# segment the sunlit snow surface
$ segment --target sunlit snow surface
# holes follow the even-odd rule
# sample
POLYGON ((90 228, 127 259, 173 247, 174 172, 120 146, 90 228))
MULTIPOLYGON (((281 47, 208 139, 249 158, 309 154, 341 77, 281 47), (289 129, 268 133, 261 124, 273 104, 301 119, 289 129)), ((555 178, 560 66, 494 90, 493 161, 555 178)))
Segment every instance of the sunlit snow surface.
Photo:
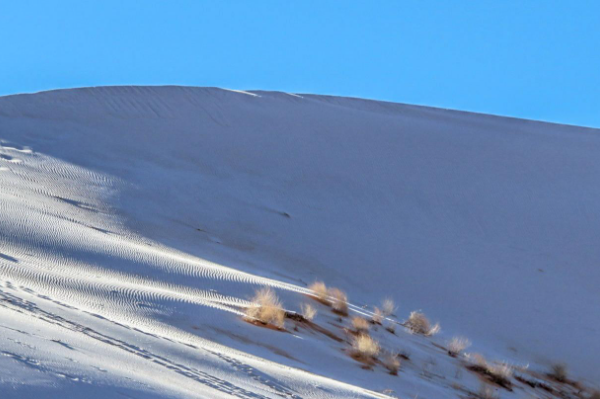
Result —
MULTIPOLYGON (((211 88, 147 87, 108 87, 0 97, 0 398, 120 398, 213 398, 454 397, 479 388, 478 378, 440 348, 454 334, 472 339, 471 351, 545 373, 553 362, 567 362, 572 377, 593 385, 600 375, 600 131, 358 99, 266 92, 240 92, 211 88), (370 310, 388 295, 398 303, 395 320, 402 322, 412 310, 421 309, 444 330, 432 339, 407 334, 399 325, 394 336, 382 328, 372 332, 386 349, 411 353, 398 376, 390 375, 379 365, 368 371, 346 354, 348 344, 288 321, 286 333, 246 324, 240 316, 256 289, 266 284, 275 288, 289 311, 308 301, 320 310, 314 322, 344 340, 350 339, 335 315, 306 296, 308 284, 318 279, 346 291, 352 304, 351 315, 370 310)), ((535 392, 523 388, 502 392, 502 397, 527 397, 535 392)))

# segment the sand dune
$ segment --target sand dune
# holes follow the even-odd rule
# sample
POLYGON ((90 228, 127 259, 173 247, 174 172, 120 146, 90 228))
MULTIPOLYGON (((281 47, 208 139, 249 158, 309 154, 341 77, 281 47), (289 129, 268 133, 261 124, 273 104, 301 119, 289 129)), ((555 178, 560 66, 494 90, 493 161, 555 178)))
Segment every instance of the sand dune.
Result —
MULTIPOLYGON (((358 99, 259 91, 241 92, 212 88, 154 87, 99 87, 0 97, 0 343, 0 396, 5 397, 157 397, 323 398, 338 397, 452 397, 478 389, 478 375, 461 369, 463 360, 448 357, 442 348, 446 340, 458 334, 471 338, 474 351, 543 373, 556 361, 568 364, 572 377, 592 386, 599 379, 600 283, 600 134, 598 130, 358 99), (287 333, 244 323, 242 316, 255 289, 271 285, 291 312, 310 300, 307 285, 321 279, 348 292, 352 315, 367 315, 388 295, 400 306, 389 322, 398 327, 393 335, 381 328, 371 333, 389 350, 411 352, 398 377, 387 374, 381 365, 366 371, 348 355, 347 320, 341 320, 321 304, 315 323, 331 335, 287 321, 287 333), (442 324, 443 334, 430 338, 407 334, 400 324, 416 308, 442 324)), ((527 397, 538 392, 523 385, 501 396, 527 397)))

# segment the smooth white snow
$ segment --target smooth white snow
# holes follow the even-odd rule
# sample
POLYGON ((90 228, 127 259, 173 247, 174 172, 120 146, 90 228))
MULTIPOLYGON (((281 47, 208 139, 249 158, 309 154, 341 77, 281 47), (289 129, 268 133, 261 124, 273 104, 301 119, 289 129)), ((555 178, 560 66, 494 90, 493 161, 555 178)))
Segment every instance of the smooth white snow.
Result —
MULTIPOLYGON (((358 99, 270 92, 239 92, 213 88, 153 87, 102 87, 0 97, 0 355, 0 397, 144 397, 313 397, 457 397, 451 383, 477 388, 478 380, 435 346, 458 334, 473 341, 471 351, 545 372, 553 362, 566 362, 573 377, 593 385, 600 377, 600 155, 600 130, 589 129, 358 99), (277 332, 242 322, 241 315, 255 289, 267 284, 275 288, 288 309, 298 311, 307 298, 307 285, 317 279, 346 290, 355 312, 365 305, 370 309, 388 295, 396 300, 400 322, 417 308, 442 325, 443 335, 430 339, 408 335, 398 326, 396 336, 379 329, 377 337, 388 350, 409 350, 412 355, 396 378, 379 367, 368 372, 343 352, 346 345, 309 330, 277 332)), ((337 317, 315 302, 319 312, 314 322, 343 337, 337 317)), ((513 392, 519 398, 532 393, 524 389, 513 392)))

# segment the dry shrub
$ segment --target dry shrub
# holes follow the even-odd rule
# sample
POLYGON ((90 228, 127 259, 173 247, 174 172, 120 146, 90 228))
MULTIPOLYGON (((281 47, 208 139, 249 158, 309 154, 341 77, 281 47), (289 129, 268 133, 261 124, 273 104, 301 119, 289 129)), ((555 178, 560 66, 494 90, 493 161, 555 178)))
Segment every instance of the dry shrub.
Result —
POLYGON ((308 304, 302 304, 301 307, 301 312, 305 319, 312 321, 317 314, 317 311, 312 305, 308 304))
POLYGON ((422 313, 416 311, 412 311, 410 315, 408 320, 406 321, 405 325, 411 332, 428 336, 432 336, 436 334, 441 330, 439 324, 432 326, 426 316, 422 313))
POLYGON ((512 385, 511 380, 513 373, 513 367, 506 363, 491 364, 486 361, 484 357, 478 354, 473 354, 469 359, 471 364, 468 368, 486 376, 492 381, 505 388, 511 390, 512 385))
POLYGON ((346 294, 342 291, 336 288, 332 288, 327 291, 331 299, 331 306, 334 312, 344 316, 348 316, 348 305, 347 298, 346 294))
POLYGON ((385 328, 386 330, 392 334, 395 334, 395 324, 388 324, 385 328))
POLYGON ((377 341, 376 341, 368 335, 364 334, 361 334, 354 338, 352 345, 352 355, 356 358, 360 360, 370 362, 376 358, 380 351, 380 347, 377 341))
POLYGON ((328 288, 323 282, 317 281, 310 285, 309 287, 313 292, 313 296, 319 301, 324 304, 332 307, 333 311, 341 315, 347 316, 348 312, 348 307, 347 298, 346 294, 342 291, 336 288, 328 288))
POLYGON ((505 363, 501 363, 496 365, 488 365, 489 371, 495 379, 496 382, 501 381, 505 384, 499 384, 505 386, 510 384, 510 380, 513 375, 513 369, 509 364, 505 363))
POLYGON ((375 307, 374 310, 372 317, 372 321, 374 324, 378 324, 381 325, 383 321, 384 316, 382 311, 379 308, 375 307))
POLYGON ((471 355, 468 358, 471 364, 472 365, 487 370, 488 366, 486 359, 480 354, 476 353, 471 355))
POLYGON ((396 309, 396 308, 395 304, 393 300, 389 298, 387 298, 383 300, 381 309, 382 313, 385 317, 392 315, 396 309))
POLYGON ((382 325, 384 319, 392 314, 395 310, 395 306, 393 300, 389 299, 382 300, 382 305, 381 309, 375 306, 372 318, 372 323, 382 325))
POLYGON ((328 291, 326 286, 323 282, 319 281, 316 281, 307 288, 311 289, 314 293, 314 296, 321 302, 325 304, 329 305, 331 304, 328 297, 328 291))
POLYGON ((357 316, 352 319, 352 325, 354 329, 355 332, 360 333, 368 333, 369 327, 370 327, 368 321, 361 317, 357 316))
POLYGON ((457 357, 463 351, 471 345, 471 343, 468 339, 461 337, 453 337, 448 343, 448 354, 453 357, 457 357))
POLYGON ((588 399, 600 399, 600 391, 596 391, 592 392, 590 398, 588 399))
POLYGON ((398 354, 391 352, 387 352, 383 358, 382 362, 384 366, 389 372, 389 373, 393 375, 397 375, 400 368, 401 363, 398 357, 398 354))
POLYGON ((248 318, 257 320, 265 324, 270 324, 282 328, 284 327, 285 312, 278 297, 272 289, 267 286, 256 291, 255 295, 252 299, 254 306, 247 308, 246 315, 248 318))
POLYGON ((566 382, 568 377, 567 374, 567 368, 566 364, 562 363, 559 363, 552 365, 550 374, 549 372, 549 376, 555 380, 559 382, 566 382))

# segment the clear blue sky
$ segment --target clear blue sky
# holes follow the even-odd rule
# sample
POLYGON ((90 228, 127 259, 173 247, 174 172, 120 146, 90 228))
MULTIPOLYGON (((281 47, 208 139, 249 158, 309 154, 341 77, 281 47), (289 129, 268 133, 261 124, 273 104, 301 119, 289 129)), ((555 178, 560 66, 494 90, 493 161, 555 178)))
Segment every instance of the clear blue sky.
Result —
POLYGON ((151 85, 170 84, 317 93, 361 97, 466 110, 588 126, 600 127, 600 1, 501 0, 489 1, 400 1, 341 0, 295 1, 176 1, 112 1, 106 0, 50 1, 0 0, 0 95, 72 87, 106 85, 151 85))

